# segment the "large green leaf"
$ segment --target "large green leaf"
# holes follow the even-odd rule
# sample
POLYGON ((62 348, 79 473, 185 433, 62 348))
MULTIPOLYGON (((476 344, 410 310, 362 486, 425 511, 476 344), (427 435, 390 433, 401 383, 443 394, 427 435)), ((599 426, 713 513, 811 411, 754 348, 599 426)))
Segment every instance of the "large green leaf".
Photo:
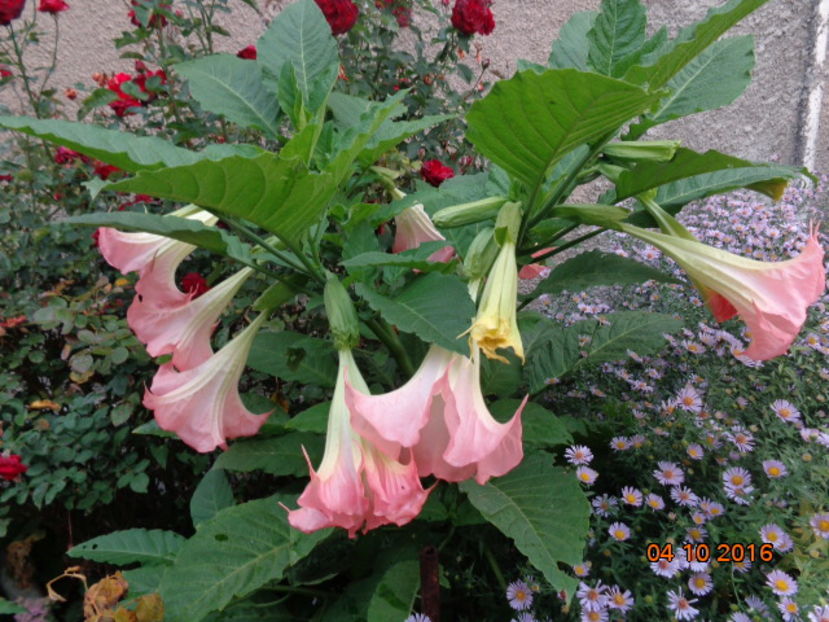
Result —
POLYGON ((227 232, 216 227, 211 227, 192 219, 135 212, 103 212, 70 217, 61 222, 77 224, 118 228, 127 231, 142 231, 175 239, 240 261, 249 265, 252 260, 249 246, 227 232))
POLYGON ((541 74, 529 70, 516 74, 512 79, 498 82, 487 96, 473 105, 467 117, 469 140, 487 157, 533 189, 548 177, 556 163, 571 150, 583 144, 598 140, 649 108, 658 96, 647 93, 635 86, 609 77, 568 69, 547 71, 541 74))
MULTIPOLYGON (((781 165, 757 164, 712 150, 700 154, 690 149, 680 148, 670 162, 642 162, 620 175, 616 184, 616 200, 619 201, 642 193, 649 189, 667 185, 678 181, 728 170, 741 170, 739 174, 724 177, 719 181, 730 180, 731 184, 728 190, 745 186, 778 199, 788 180, 804 174, 804 169, 781 165), (745 178, 745 183, 736 183, 737 179, 745 178)), ((669 195, 682 195, 674 188, 669 191, 669 195)), ((710 179, 705 185, 715 188, 710 179)), ((720 192, 725 190, 719 189, 713 191, 720 192)), ((677 203, 674 198, 672 204, 677 203)))
POLYGON ((620 77, 626 67, 623 60, 639 51, 645 43, 645 33, 647 20, 645 7, 637 0, 603 0, 601 11, 596 18, 587 36, 589 47, 588 60, 591 67, 598 72, 607 76, 620 77))
POLYGON ((661 53, 654 61, 643 66, 633 66, 625 75, 625 80, 639 84, 647 83, 652 91, 664 86, 687 65, 735 24, 752 12, 765 4, 769 0, 730 0, 721 6, 710 9, 705 18, 699 22, 685 28, 680 31, 676 38, 671 41, 666 52, 661 53))
POLYGON ((527 352, 525 371, 531 392, 536 393, 544 389, 551 378, 559 378, 583 366, 626 359, 630 350, 642 355, 649 355, 658 351, 665 343, 664 334, 678 331, 684 323, 668 315, 635 311, 628 311, 606 315, 609 325, 602 325, 596 320, 584 320, 566 328, 551 320, 536 324, 534 340, 527 352))
POLYGON ((247 595, 268 582, 281 579, 286 568, 306 556, 316 544, 329 534, 330 530, 321 530, 309 535, 294 529, 288 524, 286 510, 279 505, 280 500, 292 506, 294 501, 288 498, 270 497, 223 509, 210 520, 202 523, 197 533, 183 545, 172 568, 163 576, 160 592, 165 604, 167 622, 196 622, 212 611, 224 609, 235 597, 247 595))
POLYGON ((25 117, 0 116, 0 126, 51 141, 116 166, 127 171, 134 172, 195 163, 204 157, 195 152, 180 148, 160 138, 149 136, 139 136, 91 125, 60 120, 42 120, 25 117))
POLYGON ((437 273, 430 273, 416 279, 391 298, 381 295, 365 284, 360 283, 356 284, 356 291, 373 309, 381 314, 385 320, 404 332, 413 333, 428 343, 435 343, 449 350, 468 355, 467 339, 459 336, 468 329, 475 314, 475 308, 464 283, 456 277, 437 273))
POLYGON ((272 89, 276 91, 275 85, 283 75, 283 67, 291 65, 293 75, 306 108, 313 114, 323 105, 336 80, 339 67, 339 59, 336 41, 322 12, 313 0, 299 0, 281 10, 271 23, 268 29, 257 41, 258 62, 268 76, 272 89))
POLYGON ((336 184, 330 174, 312 172, 298 159, 282 159, 272 154, 265 154, 252 158, 235 156, 216 161, 202 161, 186 166, 173 167, 157 171, 143 171, 133 178, 119 182, 108 184, 107 189, 124 192, 135 192, 211 208, 219 212, 243 218, 281 237, 297 241, 308 228, 319 220, 336 189, 336 184))
POLYGON ((629 138, 638 138, 649 128, 662 123, 688 115, 725 106, 734 101, 745 89, 751 81, 751 71, 754 66, 754 43, 751 35, 728 38, 713 44, 690 62, 666 84, 670 94, 660 101, 659 105, 655 111, 646 115, 642 122, 631 127, 629 138))
POLYGON ((110 533, 87 541, 72 548, 67 554, 73 557, 78 557, 100 562, 118 565, 124 565, 134 563, 150 564, 171 563, 186 539, 173 531, 137 529, 130 529, 110 533))
POLYGON ((570 565, 581 563, 589 524, 590 506, 574 475, 554 466, 548 454, 527 455, 522 464, 505 476, 493 480, 482 486, 469 479, 459 486, 485 518, 513 541, 517 547, 557 590, 565 590, 572 596, 578 581, 568 576, 557 567, 560 562, 570 565))
POLYGON ((260 332, 255 338, 248 358, 247 365, 258 371, 286 380, 328 387, 333 387, 336 381, 337 361, 332 343, 321 339, 288 331, 280 332, 260 332))
POLYGON ((340 263, 350 270, 356 268, 378 266, 394 266, 415 269, 425 272, 430 271, 445 271, 450 268, 451 263, 435 262, 429 261, 429 257, 436 252, 447 246, 445 241, 425 242, 416 248, 397 253, 388 253, 373 251, 361 253, 340 263))
POLYGON ((380 579, 369 601, 367 615, 367 620, 378 621, 404 620, 410 613, 420 585, 420 570, 419 563, 414 560, 405 560, 397 563, 388 568, 380 579))
POLYGON ((549 67, 557 69, 573 68, 584 71, 588 71, 588 57, 590 49, 590 44, 587 36, 592 28, 598 14, 594 11, 585 11, 573 14, 560 30, 558 38, 554 41, 548 61, 549 67))
MULTIPOLYGON (((528 401, 521 416, 524 445, 529 447, 550 448, 569 444, 573 442, 573 437, 564 422, 546 408, 532 401, 528 401)), ((489 408, 492 414, 500 421, 505 421, 512 417, 522 401, 515 399, 504 399, 491 404, 489 408)))
POLYGON ((257 63, 226 54, 218 54, 176 64, 176 71, 187 79, 192 96, 208 111, 225 116, 229 120, 244 128, 252 128, 260 130, 274 140, 279 136, 277 120, 279 109, 277 101, 262 84, 262 71, 257 63))
POLYGON ((28 614, 29 610, 13 602, 9 601, 4 598, 0 598, 0 614, 7 614, 9 615, 21 613, 22 614, 28 614))
POLYGON ((303 447, 307 452, 313 464, 318 464, 322 456, 324 443, 324 438, 317 434, 295 432, 278 437, 259 439, 240 440, 233 443, 228 450, 220 455, 216 463, 216 468, 244 472, 260 470, 273 475, 292 475, 304 478, 308 473, 308 467, 303 454, 303 447))
POLYGON ((676 280, 662 272, 634 260, 596 250, 592 250, 578 255, 556 266, 545 280, 541 282, 533 292, 533 296, 541 294, 556 294, 564 291, 579 292, 593 286, 627 285, 652 280, 663 282, 676 282, 676 280))
POLYGON ((232 506, 234 502, 233 492, 226 475, 221 468, 214 468, 206 473, 196 488, 190 501, 190 513, 194 526, 198 527, 202 523, 214 517, 220 510, 232 506))

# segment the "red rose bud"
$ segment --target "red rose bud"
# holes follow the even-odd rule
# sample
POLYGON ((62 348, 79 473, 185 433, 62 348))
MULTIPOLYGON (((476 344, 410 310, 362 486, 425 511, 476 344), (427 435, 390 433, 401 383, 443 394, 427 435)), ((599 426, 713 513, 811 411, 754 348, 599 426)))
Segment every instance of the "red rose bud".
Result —
MULTIPOLYGON (((167 26, 167 20, 164 15, 155 11, 152 11, 147 27, 150 28, 157 28, 167 26)), ((142 27, 143 25, 137 17, 135 10, 129 10, 128 15, 133 26, 138 27, 142 27)), ((144 3, 139 0, 131 0, 131 5, 135 7, 144 5, 144 3)), ((170 10, 170 5, 166 3, 159 5, 160 9, 170 10)))
POLYGON ((135 60, 134 65, 135 71, 138 73, 143 73, 147 71, 148 69, 146 65, 143 61, 139 60, 135 60))
POLYGON ((93 164, 94 171, 101 179, 106 180, 113 174, 121 171, 121 169, 113 165, 107 164, 103 162, 99 161, 95 161, 93 164))
POLYGON ((253 45, 249 45, 242 49, 237 52, 236 56, 243 59, 253 60, 257 59, 257 48, 253 45))
POLYGON ((192 298, 197 298, 209 290, 210 288, 205 278, 200 274, 196 272, 190 272, 181 278, 181 286, 185 293, 192 294, 192 298))
POLYGON ((357 20, 359 14, 359 10, 352 0, 315 0, 329 24, 334 35, 338 35, 346 33, 353 27, 357 20))
POLYGON ((63 0, 41 0, 37 11, 55 14, 67 10, 70 8, 63 0))
POLYGON ((491 0, 456 0, 452 13, 451 22, 454 27, 464 34, 469 35, 477 34, 488 35, 494 30, 495 24, 493 15, 490 9, 491 0))
POLYGON ((71 100, 75 100, 77 98, 78 94, 76 90, 76 89, 69 87, 65 89, 64 93, 65 97, 66 97, 71 100))
POLYGON ((13 454, 6 456, 0 456, 0 476, 7 481, 13 481, 21 474, 27 471, 28 467, 21 462, 21 456, 13 454))
POLYGON ((452 178, 455 174, 453 168, 443 165, 438 159, 433 159, 424 162, 420 171, 421 177, 430 184, 436 187, 440 186, 445 180, 452 178))
POLYGON ((0 25, 6 25, 10 24, 12 20, 19 18, 23 10, 25 4, 25 0, 0 0, 0 25))

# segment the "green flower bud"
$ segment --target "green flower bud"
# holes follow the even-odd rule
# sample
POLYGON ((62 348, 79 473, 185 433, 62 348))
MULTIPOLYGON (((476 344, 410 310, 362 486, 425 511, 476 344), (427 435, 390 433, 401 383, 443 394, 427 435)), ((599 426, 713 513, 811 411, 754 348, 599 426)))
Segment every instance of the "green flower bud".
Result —
POLYGON ((666 162, 672 160, 680 145, 680 141, 670 140, 661 140, 657 141, 621 141, 609 144, 604 147, 602 151, 607 156, 625 160, 666 162))
POLYGON ((348 293, 340 281, 333 275, 327 280, 324 291, 324 303, 335 346, 339 350, 349 350, 355 347, 359 342, 359 323, 356 311, 348 293))
POLYGON ((495 242, 493 228, 485 228, 478 233, 469 247, 463 265, 465 275, 471 281, 475 281, 481 279, 486 276, 498 253, 498 246, 495 242))
POLYGON ((523 216, 521 203, 515 202, 507 202, 502 206, 497 215, 495 229, 495 238, 498 244, 502 246, 507 243, 514 245, 517 244, 517 240, 523 216))
POLYGON ((503 204, 507 201, 507 197, 490 197, 480 200, 451 206, 440 210, 433 215, 433 222, 439 227, 456 227, 479 222, 495 217, 503 204))

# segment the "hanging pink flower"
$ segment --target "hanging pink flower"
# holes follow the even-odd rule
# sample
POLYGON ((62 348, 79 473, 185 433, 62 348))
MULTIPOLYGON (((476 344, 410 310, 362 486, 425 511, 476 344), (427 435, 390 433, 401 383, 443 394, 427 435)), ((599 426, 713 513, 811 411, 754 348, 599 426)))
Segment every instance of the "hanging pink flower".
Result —
POLYGON ((293 527, 307 533, 328 527, 340 527, 346 529, 352 538, 360 528, 364 532, 389 523, 403 525, 411 521, 420 512, 429 492, 422 487, 416 466, 408 452, 399 460, 390 457, 359 436, 351 427, 351 414, 345 400, 345 375, 353 385, 367 393, 368 389, 349 350, 340 350, 338 375, 329 415, 324 456, 318 470, 314 470, 309 460, 311 480, 298 500, 300 508, 289 512, 288 519, 293 527))
MULTIPOLYGON (((96 241, 100 251, 106 261, 124 274, 135 271, 139 272, 139 280, 136 284, 136 290, 139 296, 147 299, 147 303, 156 306, 178 306, 190 300, 190 294, 181 292, 176 285, 175 272, 182 260, 194 250, 195 246, 154 234, 144 233, 125 233, 109 227, 102 227, 97 230, 98 235, 96 241)), ((214 224, 217 219, 207 212, 195 210, 191 207, 176 211, 169 217, 186 217, 207 224, 214 224)))
POLYGON ((183 304, 156 305, 150 296, 136 296, 127 313, 127 323, 139 340, 146 345, 147 351, 151 356, 156 357, 166 354, 173 354, 171 364, 180 372, 197 366, 213 356, 210 340, 218 319, 244 282, 252 273, 252 269, 246 267, 197 298, 191 292, 185 296, 183 304))
POLYGON ((219 351, 197 366, 184 371, 177 371, 173 363, 166 363, 160 367, 143 399, 144 406, 152 410, 160 428, 176 433, 182 441, 197 451, 203 453, 213 451, 217 446, 227 450, 227 439, 256 435, 270 413, 258 415, 251 412, 244 406, 238 392, 238 383, 246 362, 254 338, 266 316, 262 314, 219 351))
POLYGON ((523 457, 521 416, 526 398, 509 422, 501 424, 493 418, 487 407, 480 388, 480 353, 475 347, 471 358, 449 352, 438 346, 432 346, 417 372, 403 387, 383 395, 373 395, 348 381, 346 385, 346 402, 352 414, 352 424, 359 434, 393 458, 411 451, 421 477, 431 475, 447 481, 460 481, 473 477, 482 485, 491 477, 503 475, 519 464, 523 457))
MULTIPOLYGON (((419 247, 423 242, 442 241, 446 238, 437 230, 422 205, 418 203, 405 209, 395 217, 395 236, 392 248, 393 254, 419 247)), ((451 260, 454 254, 453 246, 446 246, 432 254, 428 259, 433 262, 447 262, 451 260)))
POLYGON ((716 319, 722 322, 737 315, 746 323, 751 334, 751 344, 743 354, 753 360, 765 360, 784 354, 794 340, 805 321, 808 306, 817 301, 826 289, 826 276, 823 262, 824 252, 817 239, 817 227, 812 228, 807 243, 797 258, 778 262, 763 262, 741 257, 694 240, 643 229, 623 223, 622 230, 653 244, 679 263, 702 293, 716 319))

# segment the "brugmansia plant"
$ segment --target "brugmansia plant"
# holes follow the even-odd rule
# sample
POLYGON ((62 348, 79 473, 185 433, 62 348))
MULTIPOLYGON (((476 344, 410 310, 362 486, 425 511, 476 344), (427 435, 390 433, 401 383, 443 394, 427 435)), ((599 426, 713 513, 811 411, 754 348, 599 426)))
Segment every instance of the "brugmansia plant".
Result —
MULTIPOLYGON (((640 140, 648 128, 732 102, 748 84, 753 61, 752 37, 719 37, 767 0, 730 0, 670 40, 663 29, 646 38, 646 12, 639 0, 604 0, 600 11, 577 14, 564 26, 545 67, 528 63, 469 108, 467 138, 490 163, 488 171, 402 191, 396 185, 406 172, 376 165, 386 151, 445 116, 398 122, 404 90, 378 103, 335 92, 339 65, 337 43, 314 0, 300 0, 284 9, 257 43, 256 61, 219 54, 175 66, 202 107, 260 135, 258 144, 214 145, 194 151, 157 139, 61 121, 2 116, 0 125, 63 145, 128 172, 129 178, 89 183, 89 191, 142 193, 180 206, 166 215, 132 212, 89 214, 70 221, 99 227, 98 248, 112 267, 139 275, 126 320, 160 365, 143 398, 161 433, 171 433, 200 453, 223 449, 191 501, 195 535, 135 529, 117 532, 74 547, 70 555, 119 565, 140 564, 124 573, 132 594, 160 592, 170 621, 237 619, 251 608, 263 619, 402 619, 410 613, 419 587, 418 548, 452 545, 459 526, 479 539, 475 555, 494 563, 484 535, 500 530, 566 601, 578 583, 559 566, 581 563, 590 507, 574 476, 552 464, 579 424, 527 400, 573 369, 656 349, 682 323, 671 316, 626 311, 568 328, 524 308, 542 293, 671 278, 633 260, 595 251, 559 263, 528 297, 518 295, 518 270, 563 252, 608 229, 645 239, 679 262, 720 321, 738 316, 751 330, 752 344, 743 355, 762 360, 785 353, 826 284, 816 230, 798 258, 776 263, 757 262, 700 244, 674 217, 685 204, 710 195, 745 187, 777 199, 788 182, 809 173, 799 168, 748 161, 715 151, 697 153, 674 142, 640 140), (330 402, 255 412, 239 392, 245 366, 330 393, 330 402), (179 291, 175 276, 180 263, 200 248, 220 257, 207 292, 179 291), (226 472, 263 471, 277 478, 272 496, 236 504, 226 472), (226 339, 213 335, 234 295, 258 290, 260 294, 226 339), (311 335, 285 330, 279 311, 288 304, 300 306, 315 329, 311 335), (609 188, 595 204, 572 202, 576 189, 599 179, 609 188), (313 588, 326 582, 340 587, 332 593, 313 588)), ((423 611, 437 611, 432 592, 421 601, 423 611)))

